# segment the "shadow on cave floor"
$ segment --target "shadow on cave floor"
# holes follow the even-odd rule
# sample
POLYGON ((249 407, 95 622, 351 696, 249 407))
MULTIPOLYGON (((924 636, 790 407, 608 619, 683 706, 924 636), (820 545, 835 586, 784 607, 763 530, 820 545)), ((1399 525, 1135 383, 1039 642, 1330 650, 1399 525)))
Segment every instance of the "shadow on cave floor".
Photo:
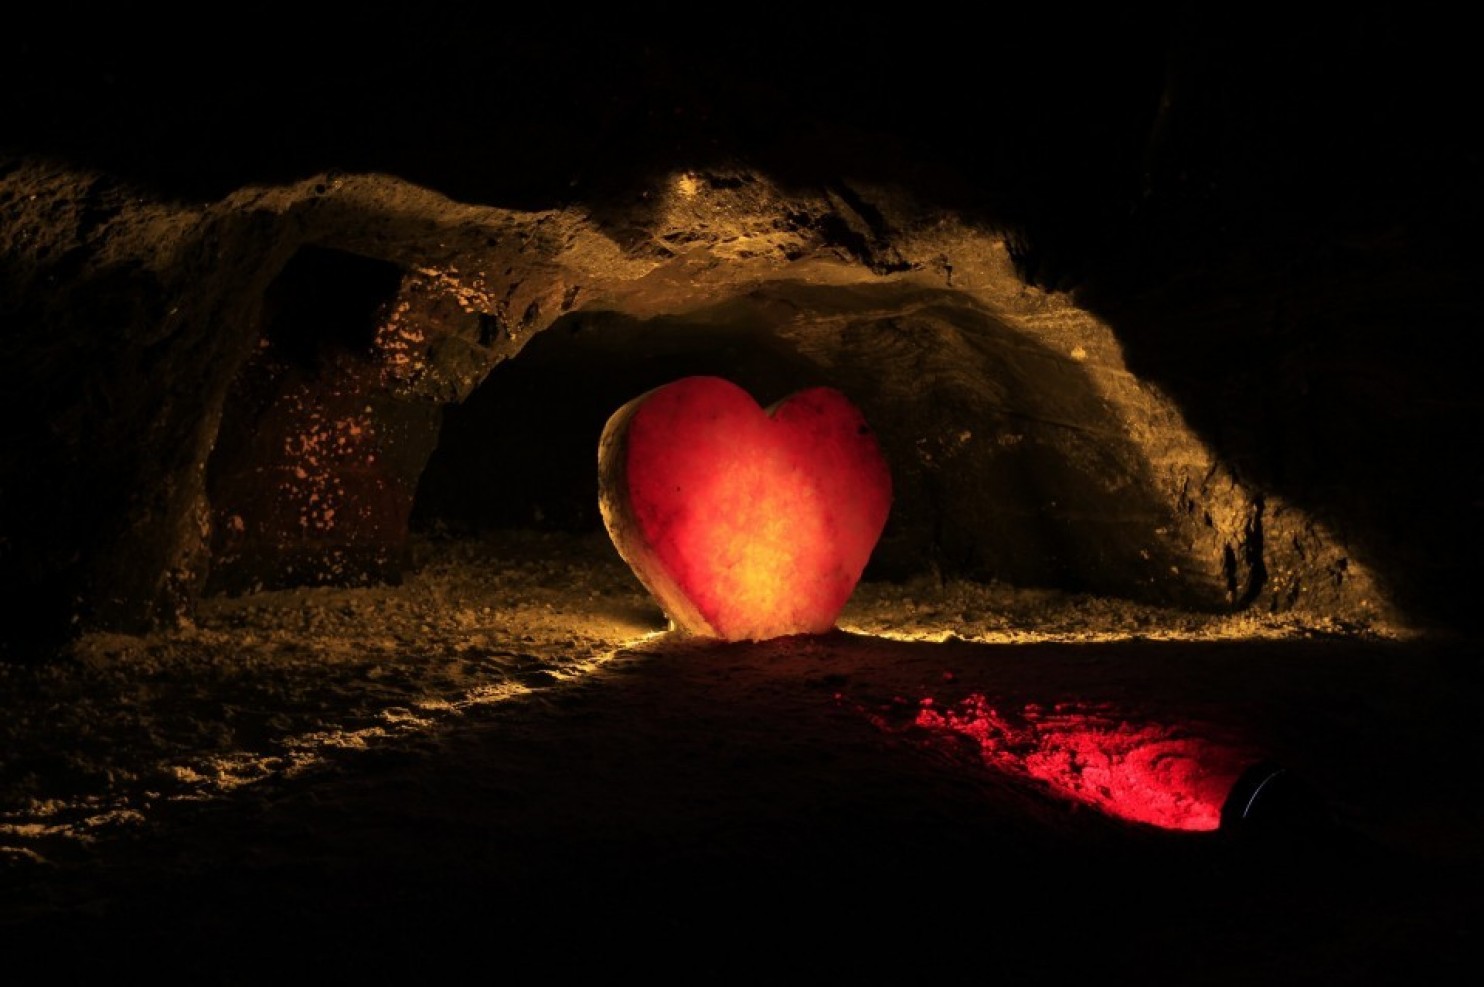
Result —
MULTIPOLYGON (((315 590, 220 601, 189 640, 118 642, 32 686, 39 707, 8 715, 7 766, 72 768, 77 787, 109 781, 68 834, 23 824, 25 778, 8 771, 2 925, 14 969, 56 974, 132 966, 244 984, 271 972, 386 978, 513 962, 709 975, 775 969, 1046 972, 1177 983, 1375 982, 1454 971, 1478 922, 1484 806, 1471 772, 1483 752, 1473 725, 1482 691, 1475 667, 1447 643, 1300 632, 1230 638, 1239 625, 1205 619, 1206 638, 1121 640, 909 641, 860 633, 873 619, 909 614, 922 634, 965 626, 926 600, 926 587, 869 587, 851 615, 854 632, 749 645, 718 645, 653 636, 653 615, 625 583, 577 573, 551 550, 482 598, 510 597, 502 643, 485 639, 469 584, 412 580, 397 589, 315 590), (978 695, 1024 722, 1077 715, 1096 728, 1148 723, 1291 766, 1333 810, 1333 830, 1174 832, 1123 821, 1064 798, 916 721, 925 699, 952 710, 978 695), (160 746, 93 766, 92 741, 141 729, 160 746), (162 791, 166 764, 217 778, 162 791), (239 755, 255 742, 260 764, 252 775, 239 755)), ((1041 594, 1020 607, 1084 626, 1118 626, 1087 599, 1053 601, 1041 594)))

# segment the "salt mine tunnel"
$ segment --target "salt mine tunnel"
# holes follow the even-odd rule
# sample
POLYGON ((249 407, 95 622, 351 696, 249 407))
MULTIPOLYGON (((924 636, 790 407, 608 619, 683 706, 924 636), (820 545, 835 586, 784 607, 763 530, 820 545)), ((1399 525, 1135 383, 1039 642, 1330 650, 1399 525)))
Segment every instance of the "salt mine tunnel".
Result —
MULTIPOLYGON (((1400 982, 1453 974, 1478 928, 1484 804, 1475 781, 1481 403, 1469 361, 1481 148, 1458 116, 1463 74, 1432 26, 1377 15, 1289 26, 1111 13, 1076 26, 1018 11, 995 39, 929 26, 756 25, 687 37, 634 28, 490 37, 443 20, 375 27, 356 46, 314 30, 193 44, 25 33, 0 78, 0 338, 12 377, 0 407, 0 683, 4 940, 30 978, 134 967, 234 984, 285 968, 322 976, 443 974, 481 956, 689 976, 891 968, 1181 983, 1400 982), (764 407, 822 387, 862 416, 889 478, 889 513, 826 633, 701 635, 644 569, 607 516, 599 443, 616 410, 679 380, 728 380, 764 407)), ((793 512, 749 493, 754 512, 796 541, 793 512)), ((802 599, 788 571, 767 573, 773 599, 802 599)))

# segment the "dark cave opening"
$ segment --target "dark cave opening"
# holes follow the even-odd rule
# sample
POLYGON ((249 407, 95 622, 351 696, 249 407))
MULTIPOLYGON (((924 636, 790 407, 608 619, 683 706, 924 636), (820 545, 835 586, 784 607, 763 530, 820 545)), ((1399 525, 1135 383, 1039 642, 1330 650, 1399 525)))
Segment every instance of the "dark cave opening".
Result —
POLYGON ((436 448, 423 475, 412 515, 414 528, 476 531, 493 527, 582 532, 599 531, 597 460, 599 438, 610 415, 626 402, 655 387, 692 374, 731 378, 766 406, 802 388, 826 382, 826 372, 758 322, 705 327, 676 316, 648 322, 612 313, 596 312, 567 315, 527 344, 517 356, 497 366, 467 401, 447 408, 436 448))
POLYGON ((400 267, 386 261, 320 245, 306 244, 296 251, 264 293, 264 347, 276 349, 278 357, 307 371, 318 370, 337 353, 368 356, 373 345, 380 316, 399 288, 404 273, 400 267))
POLYGON ((836 387, 860 407, 878 436, 894 475, 895 505, 864 578, 898 580, 925 575, 1104 594, 1204 610, 1228 608, 1234 588, 1247 593, 1247 570, 1207 573, 1173 532, 1186 522, 1154 493, 1151 465, 1077 356, 1056 353, 956 293, 899 286, 830 287, 777 283, 685 313, 644 319, 608 312, 576 312, 564 317, 495 369, 465 403, 448 406, 412 510, 411 525, 420 531, 458 534, 512 528, 577 532, 600 531, 596 450, 605 421, 624 402, 686 375, 719 375, 739 384, 765 407, 809 385, 836 387))

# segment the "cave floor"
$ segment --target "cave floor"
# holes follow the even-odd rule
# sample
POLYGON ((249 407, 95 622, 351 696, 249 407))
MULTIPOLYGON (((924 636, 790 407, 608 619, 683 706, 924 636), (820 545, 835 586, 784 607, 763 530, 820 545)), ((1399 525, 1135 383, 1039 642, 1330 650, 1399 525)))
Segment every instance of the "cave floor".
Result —
POLYGON ((946 973, 1143 983, 1386 983, 1454 977, 1470 969, 1480 927, 1484 802, 1476 776, 1484 746, 1474 725, 1483 689, 1472 644, 1394 627, 1346 627, 1313 617, 1190 614, 1104 598, 934 580, 862 584, 833 635, 729 645, 677 639, 602 537, 513 532, 476 539, 425 538, 402 585, 281 591, 205 600, 193 624, 151 636, 91 635, 50 666, 1 668, 0 935, 7 970, 25 982, 99 972, 252 984, 271 974, 390 980, 538 962, 543 973, 577 968, 695 980, 778 974, 946 973), (1326 807, 1325 827, 1177 831, 1119 817, 1063 795, 1015 767, 1024 749, 993 759, 966 734, 928 730, 922 710, 954 711, 972 701, 1013 714, 1127 730, 1131 723, 1288 768, 1326 807))

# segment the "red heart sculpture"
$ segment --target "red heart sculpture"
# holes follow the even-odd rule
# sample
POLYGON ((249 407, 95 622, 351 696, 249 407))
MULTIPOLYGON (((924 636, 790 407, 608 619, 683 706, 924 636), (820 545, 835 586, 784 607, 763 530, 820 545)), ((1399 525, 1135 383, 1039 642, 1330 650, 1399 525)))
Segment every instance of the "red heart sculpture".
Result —
POLYGON ((858 409, 841 393, 825 386, 803 390, 765 410, 742 388, 720 377, 700 376, 681 379, 635 398, 610 417, 599 445, 600 507, 614 545, 681 631, 735 641, 830 631, 855 587, 884 526, 891 504, 891 476, 874 436, 858 409))

